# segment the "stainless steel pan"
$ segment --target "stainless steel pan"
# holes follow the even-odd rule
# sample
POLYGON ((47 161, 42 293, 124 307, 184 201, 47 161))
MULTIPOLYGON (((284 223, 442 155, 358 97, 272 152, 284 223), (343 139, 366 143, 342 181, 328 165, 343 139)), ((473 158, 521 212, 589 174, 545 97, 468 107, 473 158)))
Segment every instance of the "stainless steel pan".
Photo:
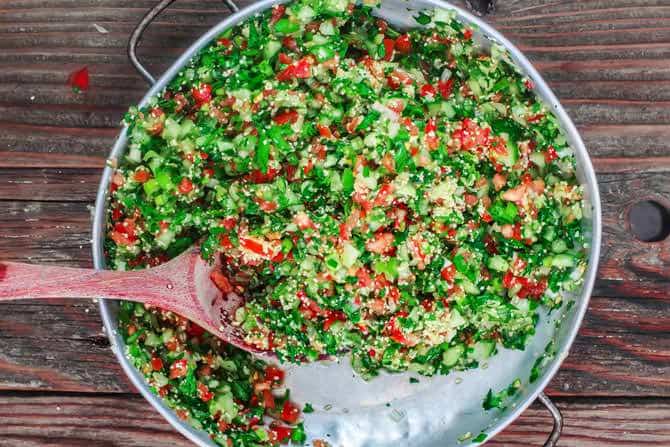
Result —
MULTIPOLYGON (((385 0, 375 14, 398 26, 406 28, 421 26, 412 19, 420 10, 436 8, 452 9, 461 20, 476 29, 475 37, 485 47, 494 41, 505 47, 521 70, 534 81, 538 93, 547 106, 551 107, 561 123, 564 134, 576 152, 579 179, 586 191, 586 226, 584 230, 590 243, 589 262, 582 291, 574 297, 576 305, 553 318, 542 315, 536 335, 524 352, 503 350, 489 361, 487 368, 432 378, 421 378, 420 383, 409 385, 407 375, 383 375, 368 383, 353 376, 347 361, 288 367, 287 383, 295 400, 312 403, 316 411, 304 416, 308 439, 324 439, 334 447, 441 447, 455 445, 479 445, 473 438, 484 431, 489 439, 512 422, 537 398, 552 414, 554 425, 545 446, 555 446, 563 425, 560 412, 542 392, 567 355, 586 311, 596 274, 601 238, 601 210, 596 178, 585 147, 572 122, 544 81, 518 49, 490 26, 465 11, 439 0, 385 0), (484 412, 481 401, 488 389, 501 390, 518 378, 522 380, 522 390, 509 401, 506 410, 484 412), (550 339, 557 345, 557 355, 550 360, 537 380, 529 384, 529 371, 550 339), (563 319, 560 325, 555 324, 555 317, 563 319)), ((156 81, 137 59, 135 49, 145 29, 173 0, 161 0, 142 20, 131 36, 128 49, 130 60, 144 78, 152 85, 141 104, 163 89, 197 52, 225 30, 281 1, 263 0, 241 10, 230 0, 223 1, 233 13, 211 29, 196 42, 156 81)), ((158 397, 151 393, 140 372, 126 359, 123 339, 117 332, 117 303, 101 299, 100 304, 103 321, 114 351, 126 374, 141 393, 175 428, 200 447, 215 446, 206 434, 192 428, 178 418, 158 397)), ((103 173, 97 197, 93 229, 93 251, 95 268, 105 269, 103 246, 105 235, 105 210, 112 171, 108 166, 103 173)), ((125 128, 119 136, 109 156, 113 159, 121 158, 126 148, 125 128)))

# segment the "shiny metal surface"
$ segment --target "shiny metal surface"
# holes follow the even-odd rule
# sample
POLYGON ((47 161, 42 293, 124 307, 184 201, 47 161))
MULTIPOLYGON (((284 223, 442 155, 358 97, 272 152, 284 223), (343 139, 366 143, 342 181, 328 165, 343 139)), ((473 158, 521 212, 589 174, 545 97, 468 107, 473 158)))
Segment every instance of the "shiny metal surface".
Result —
MULTIPOLYGON (((394 375, 384 374, 370 382, 364 382, 353 374, 346 357, 337 361, 287 367, 287 384, 292 390, 292 398, 299 402, 310 402, 316 411, 305 416, 305 425, 309 439, 324 439, 334 447, 438 447, 482 444, 470 440, 483 431, 491 438, 515 419, 537 398, 558 369, 573 342, 586 310, 596 274, 601 235, 601 210, 596 178, 585 147, 573 124, 549 88, 529 62, 513 45, 491 27, 465 11, 439 0, 385 0, 376 14, 396 25, 407 28, 420 26, 412 18, 419 10, 437 8, 451 9, 462 20, 477 29, 475 36, 485 47, 493 41, 507 48, 512 58, 524 73, 534 81, 538 93, 547 106, 552 108, 558 118, 566 137, 576 153, 579 179, 586 191, 585 232, 590 243, 588 267, 581 292, 575 296, 575 306, 563 313, 556 312, 552 319, 542 313, 536 335, 524 352, 501 350, 498 355, 490 359, 486 368, 431 378, 420 378, 419 384, 409 384, 410 374, 394 375), (484 412, 481 401, 489 388, 500 390, 518 378, 523 382, 522 390, 509 402, 506 410, 484 412), (531 368, 549 340, 554 340, 558 348, 558 355, 550 361, 537 381, 531 384, 528 379, 531 368), (468 432, 472 437, 459 442, 468 432), (555 318, 563 319, 557 328, 555 318)), ((179 431, 199 446, 215 446, 207 435, 186 425, 149 390, 141 374, 126 360, 123 340, 117 333, 116 306, 114 302, 101 300, 100 305, 104 324, 117 357, 128 377, 148 401, 179 431)), ((198 51, 224 30, 280 1, 265 0, 254 4, 228 17, 210 30, 191 46, 153 86, 142 100, 141 105, 160 91, 198 51)), ((93 228, 93 251, 95 268, 105 268, 103 245, 105 233, 105 208, 112 169, 108 166, 104 171, 97 197, 93 228)), ((550 410, 554 419, 554 429, 545 446, 555 445, 562 423, 560 413, 543 394, 540 399, 550 410)), ((110 155, 112 159, 121 157, 126 147, 125 128, 116 142, 110 155)), ((153 79, 135 58, 133 62, 147 80, 153 79)), ((172 0, 164 0, 156 6, 165 8, 172 0)), ((141 35, 141 30, 133 44, 137 44, 141 35)), ((142 22, 145 28, 151 20, 142 22)))

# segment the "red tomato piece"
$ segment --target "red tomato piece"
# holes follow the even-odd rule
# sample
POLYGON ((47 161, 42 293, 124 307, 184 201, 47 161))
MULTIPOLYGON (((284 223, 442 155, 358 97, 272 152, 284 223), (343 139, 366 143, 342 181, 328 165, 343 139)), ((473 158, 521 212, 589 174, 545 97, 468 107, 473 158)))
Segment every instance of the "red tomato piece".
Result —
POLYGON ((233 287, 226 275, 222 272, 218 270, 214 270, 210 275, 211 280, 214 284, 222 293, 227 294, 233 292, 233 287))
POLYGON ((453 87, 453 79, 449 79, 445 81, 438 81, 438 90, 441 96, 445 99, 446 99, 451 95, 453 87))
POLYGON ((421 87, 420 92, 420 96, 423 97, 434 98, 436 95, 436 88, 429 84, 425 84, 421 87))
POLYGON ((188 363, 186 359, 181 359, 172 363, 170 367, 169 378, 171 379, 180 378, 186 376, 188 372, 188 363))
MULTIPOLYGON (((282 45, 286 48, 292 51, 297 51, 298 49, 297 43, 294 37, 290 36, 287 36, 282 39, 282 45)), ((281 55, 280 53, 280 57, 281 59, 281 55)), ((281 62, 284 63, 286 62, 281 62)))
POLYGON ((311 77, 311 59, 306 57, 299 60, 295 65, 295 69, 294 76, 297 78, 305 79, 311 77))
POLYGON ((275 407, 275 402, 274 397, 270 389, 266 389, 262 391, 264 406, 267 409, 274 409, 275 407))
POLYGON ((288 123, 293 124, 298 121, 298 112, 295 110, 286 110, 276 114, 273 118, 274 122, 279 125, 283 125, 288 123))
POLYGON ((399 318, 408 316, 406 312, 398 312, 395 316, 391 317, 386 327, 386 332, 390 338, 398 343, 405 345, 409 345, 409 342, 402 331, 399 322, 396 320, 399 318))
POLYGON ((67 83, 74 89, 83 90, 88 90, 90 81, 89 78, 89 72, 87 67, 83 67, 82 69, 75 71, 71 73, 67 83))
POLYGON ((285 373, 283 370, 275 366, 270 365, 266 367, 264 374, 265 380, 266 380, 274 384, 280 384, 284 381, 285 373))
POLYGON ((465 40, 469 40, 472 39, 473 34, 473 30, 468 28, 469 29, 465 29, 463 33, 463 37, 465 40))
POLYGON ((287 65, 289 65, 293 63, 293 61, 289 56, 284 53, 280 53, 278 57, 280 63, 287 65))
POLYGON ((211 400, 214 396, 214 394, 209 390, 207 386, 201 383, 197 383, 197 392, 198 396, 203 402, 207 402, 211 400))
POLYGON ((411 42, 409 34, 403 34, 395 40, 395 48, 399 53, 406 54, 411 51, 411 42))
POLYGON ((323 324, 323 330, 328 331, 333 324, 338 321, 342 321, 343 322, 347 320, 346 316, 343 312, 339 311, 328 311, 326 319, 323 324))
POLYGON ((374 206, 388 206, 393 197, 391 195, 394 189, 393 184, 389 183, 384 183, 380 188, 373 202, 374 206))
POLYGON ((317 129, 321 137, 329 139, 333 138, 333 135, 331 130, 328 126, 322 125, 316 125, 317 129))
POLYGON ((133 177, 136 182, 140 183, 144 183, 149 180, 151 176, 149 172, 145 170, 141 169, 143 170, 136 171, 133 177))
POLYGON ((273 25, 277 22, 284 16, 286 8, 286 5, 281 4, 273 7, 272 10, 271 17, 270 22, 269 20, 270 25, 273 25))
POLYGON ((291 402, 287 400, 283 406, 281 415, 281 419, 290 424, 293 424, 297 422, 300 416, 300 410, 296 405, 291 402))
POLYGON ((274 424, 270 426, 269 437, 271 442, 275 442, 282 443, 290 438, 292 434, 292 429, 289 427, 282 426, 274 424))
POLYGON ((373 281, 367 269, 363 267, 362 267, 357 270, 356 275, 358 279, 358 286, 364 288, 370 287, 373 283, 373 281))
POLYGON ((196 338, 202 336, 205 332, 205 330, 200 326, 192 322, 191 321, 186 332, 191 337, 192 337, 196 338))
POLYGON ((163 368, 163 361, 158 357, 152 357, 151 362, 151 364, 153 371, 161 371, 163 368))
POLYGON ((384 38, 383 43, 385 51, 384 60, 387 61, 391 61, 393 57, 394 53, 395 41, 392 39, 388 38, 384 38))
POLYGON ((558 155, 556 151, 553 147, 554 146, 549 146, 545 153, 544 157, 546 163, 550 163, 557 159, 558 159, 558 155))
POLYGON ((456 271, 455 265, 454 264, 450 264, 450 265, 443 268, 440 273, 441 273, 441 277, 446 281, 450 283, 453 283, 455 277, 456 271))
POLYGON ((434 133, 437 129, 435 120, 434 118, 430 118, 426 124, 424 131, 427 135, 428 134, 432 132, 434 133))
POLYGON ((384 254, 391 251, 394 248, 393 245, 395 239, 393 234, 388 232, 381 232, 375 234, 374 239, 367 242, 366 245, 366 249, 371 252, 379 254, 384 254))
POLYGON ((178 186, 178 190, 181 194, 185 195, 189 193, 193 190, 194 186, 193 184, 188 178, 184 177, 180 182, 178 186))
POLYGON ((201 106, 206 103, 210 102, 212 98, 212 88, 210 84, 205 83, 201 83, 197 86, 192 88, 191 93, 195 101, 197 106, 201 106))

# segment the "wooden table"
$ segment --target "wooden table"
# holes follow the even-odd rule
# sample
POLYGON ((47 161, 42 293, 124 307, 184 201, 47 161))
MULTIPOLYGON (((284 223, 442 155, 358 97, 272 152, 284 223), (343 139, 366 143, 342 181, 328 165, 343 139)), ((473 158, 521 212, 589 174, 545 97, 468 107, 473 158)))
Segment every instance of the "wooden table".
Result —
MULTIPOLYGON (((560 446, 670 446, 670 240, 649 244, 634 239, 627 224, 627 209, 636 202, 648 197, 669 205, 670 192, 670 0, 500 0, 497 11, 485 17, 522 49, 546 78, 578 126, 596 166, 603 200, 604 240, 599 276, 587 316, 570 356, 547 390, 562 410, 566 424, 560 446)), ((125 49, 128 34, 154 0, 0 0, 0 255, 1 259, 91 267, 91 208, 103 162, 117 134, 122 113, 143 95, 147 87, 126 61, 125 49), (75 94, 65 85, 69 73, 87 65, 92 75, 90 92, 75 94)), ((188 446, 188 442, 173 430, 132 388, 111 353, 95 303, 63 300, 46 303, 28 302, 2 305, 0 313, 0 446, 188 446)), ((149 30, 140 54, 158 74, 195 38, 227 14, 218 0, 179 0, 149 30)), ((535 404, 511 427, 493 440, 492 445, 540 445, 551 427, 548 413, 535 404)))

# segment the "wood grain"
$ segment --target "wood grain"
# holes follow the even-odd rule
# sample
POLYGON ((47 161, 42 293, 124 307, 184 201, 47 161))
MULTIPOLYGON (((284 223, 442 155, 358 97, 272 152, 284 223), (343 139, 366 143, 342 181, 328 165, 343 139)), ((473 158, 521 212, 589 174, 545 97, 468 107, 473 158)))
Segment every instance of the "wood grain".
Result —
MULTIPOLYGON (((146 410, 147 404, 138 397, 131 395, 110 396, 64 395, 33 396, 22 394, 0 395, 0 446, 23 447, 63 446, 148 447, 159 445, 186 447, 192 445, 168 425, 156 412, 146 410)), ((565 416, 565 425, 559 447, 601 447, 631 445, 639 447, 670 445, 670 403, 656 399, 628 400, 618 399, 559 399, 557 404, 565 416)), ((487 444, 493 446, 538 446, 545 441, 552 423, 548 412, 538 404, 534 404, 513 424, 487 444)))

